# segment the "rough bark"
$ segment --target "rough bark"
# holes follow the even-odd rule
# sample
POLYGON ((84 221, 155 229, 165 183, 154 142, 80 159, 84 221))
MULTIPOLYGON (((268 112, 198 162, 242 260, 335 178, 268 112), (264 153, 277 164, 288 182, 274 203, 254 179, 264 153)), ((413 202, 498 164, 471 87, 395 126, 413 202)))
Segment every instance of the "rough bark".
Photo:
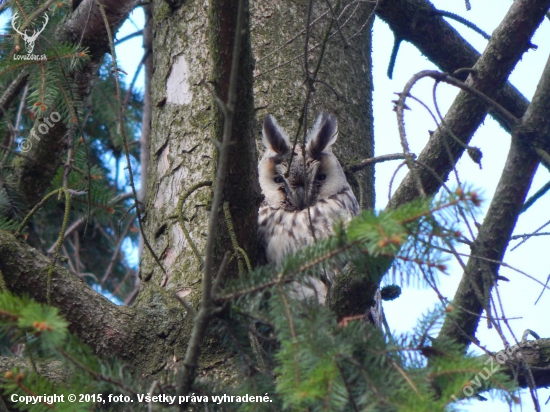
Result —
MULTIPOLYGON (((152 95, 153 109, 149 172, 147 177, 146 224, 146 235, 166 271, 160 268, 149 251, 144 250, 140 273, 143 287, 134 307, 151 309, 158 304, 171 305, 159 291, 168 295, 175 294, 197 307, 201 294, 201 278, 212 194, 212 190, 218 155, 214 142, 221 139, 224 119, 215 99, 226 101, 236 17, 236 3, 223 1, 190 1, 180 4, 157 1, 152 4, 154 24, 154 72, 152 80, 152 95), (178 219, 178 201, 185 196, 182 211, 185 228, 189 233, 188 239, 178 219)), ((216 250, 213 268, 215 273, 225 251, 235 252, 228 229, 231 225, 238 244, 254 262, 256 244, 255 237, 257 208, 260 200, 257 179, 249 177, 255 175, 257 156, 250 125, 253 107, 251 70, 252 66, 249 35, 245 34, 242 41, 235 122, 232 132, 230 160, 223 195, 231 213, 229 220, 220 209, 216 237, 216 250)), ((217 339, 209 338, 203 348, 203 367, 219 361, 220 348, 217 339)), ((237 276, 237 265, 233 262, 225 276, 237 276)), ((188 337, 191 327, 191 319, 186 319, 184 326, 188 337)), ((175 310, 185 313, 184 308, 176 303, 175 310)), ((182 358, 179 354, 172 359, 177 362, 182 358)))

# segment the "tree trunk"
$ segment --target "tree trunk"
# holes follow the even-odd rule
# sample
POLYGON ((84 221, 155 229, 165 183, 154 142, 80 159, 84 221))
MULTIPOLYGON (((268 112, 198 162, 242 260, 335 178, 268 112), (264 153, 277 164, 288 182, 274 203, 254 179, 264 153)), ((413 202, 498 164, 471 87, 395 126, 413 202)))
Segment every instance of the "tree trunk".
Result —
MULTIPOLYGON (((180 325, 173 319, 173 329, 168 332, 166 354, 174 352, 174 361, 181 359, 192 323, 184 308, 173 297, 174 293, 197 307, 200 300, 202 264, 217 156, 217 151, 212 141, 220 141, 224 117, 212 95, 226 102, 231 64, 237 5, 229 1, 187 1, 181 5, 158 0, 153 2, 154 34, 153 44, 155 69, 152 81, 152 124, 145 218, 145 235, 159 261, 144 247, 140 272, 142 287, 134 308, 154 312, 183 313, 184 322, 180 325), (178 218, 178 201, 184 197, 182 212, 187 237, 178 218)), ((341 137, 335 151, 343 165, 373 156, 370 42, 371 6, 346 1, 333 8, 338 23, 325 3, 312 8, 310 29, 306 30, 309 4, 297 5, 280 1, 252 3, 250 13, 250 32, 245 32, 241 49, 237 104, 228 172, 224 189, 224 200, 229 208, 230 218, 220 210, 214 273, 225 251, 235 252, 228 226, 234 227, 237 245, 245 250, 253 265, 256 260, 256 230, 257 210, 260 200, 257 178, 257 160, 256 145, 261 139, 261 122, 266 112, 275 115, 292 134, 296 133, 306 100, 308 126, 320 110, 330 111, 338 117, 341 137), (317 81, 313 81, 309 100, 303 59, 306 38, 308 43, 308 62, 310 77, 318 70, 317 81), (254 99, 256 103, 256 121, 252 117, 254 99), (343 36, 350 41, 343 44, 343 36)), ((373 168, 358 173, 351 181, 364 208, 372 208, 374 204, 373 168)), ((221 360, 212 353, 216 348, 215 338, 208 349, 202 348, 206 365, 221 360)), ((238 259, 234 259, 225 276, 236 276, 238 259)))

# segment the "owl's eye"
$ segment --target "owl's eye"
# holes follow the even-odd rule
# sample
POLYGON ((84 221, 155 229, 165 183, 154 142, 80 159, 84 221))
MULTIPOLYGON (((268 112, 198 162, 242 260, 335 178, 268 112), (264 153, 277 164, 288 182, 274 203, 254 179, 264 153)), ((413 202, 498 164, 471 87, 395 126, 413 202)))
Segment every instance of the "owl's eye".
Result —
POLYGON ((284 180, 281 176, 277 176, 274 178, 274 182, 278 184, 280 184, 284 182, 284 180))
POLYGON ((316 176, 316 180, 320 181, 324 181, 326 178, 326 174, 319 174, 316 176))

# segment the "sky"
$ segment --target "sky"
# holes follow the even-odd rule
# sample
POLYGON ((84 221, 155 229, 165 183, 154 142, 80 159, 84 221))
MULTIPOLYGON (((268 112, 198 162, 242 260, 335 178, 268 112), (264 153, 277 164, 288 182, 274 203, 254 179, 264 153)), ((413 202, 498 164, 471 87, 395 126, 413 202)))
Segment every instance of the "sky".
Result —
MULTIPOLYGON (((392 80, 386 74, 394 39, 391 30, 382 20, 376 18, 373 31, 374 125, 376 155, 402 152, 392 100, 410 78, 419 71, 438 69, 411 44, 403 42, 399 51, 392 80)), ((521 339, 523 331, 530 328, 542 337, 550 337, 550 323, 544 315, 550 313, 550 293, 545 293, 535 306, 536 301, 543 289, 539 284, 510 269, 502 268, 499 273, 511 282, 500 282, 499 289, 506 316, 514 319, 509 322, 517 339, 521 339)), ((495 190, 509 149, 510 137, 495 121, 488 117, 473 138, 471 145, 479 147, 483 153, 482 170, 466 156, 459 161, 457 169, 462 182, 477 190, 487 200, 481 209, 484 214, 495 190)), ((384 303, 384 310, 391 328, 398 333, 410 332, 421 315, 438 303, 435 293, 416 282, 408 283, 399 278, 386 281, 401 284, 403 295, 394 301, 384 303)), ((550 21, 545 19, 532 41, 539 48, 526 52, 509 79, 530 101, 550 52, 550 21)), ((467 11, 463 0, 434 0, 436 8, 462 15, 489 34, 499 25, 511 4, 512 0, 471 0, 471 10, 467 11)), ((549 249, 548 237, 533 237, 513 252, 507 251, 504 261, 544 283, 549 273, 549 267, 543 258, 549 249)), ((410 140, 411 151, 418 154, 427 142, 430 130, 436 129, 433 120, 421 106, 409 100, 407 104, 413 111, 406 111, 405 118, 407 135, 410 140)), ((521 217, 514 234, 531 233, 549 219, 550 201, 547 195, 521 217)), ((399 162, 387 162, 376 165, 376 209, 382 209, 387 205, 389 182, 399 162)), ((140 53, 128 53, 123 50, 135 50, 142 45, 139 36, 129 44, 121 45, 118 57, 130 80, 141 57, 140 53)), ((462 275, 459 265, 451 261, 447 275, 441 275, 439 279, 440 291, 451 300, 462 275)), ((460 405, 461 410, 472 412, 484 411, 501 412, 510 410, 507 404, 488 395, 490 401, 484 402, 473 400, 460 405)), ((502 341, 494 329, 488 330, 486 322, 481 321, 477 336, 488 350, 497 351, 503 348, 502 341)), ((488 43, 483 37, 453 20, 448 20, 472 46, 482 53, 488 43)), ((432 95, 433 80, 423 79, 413 88, 412 94, 433 108, 432 95)), ((438 105, 444 113, 457 95, 457 90, 445 84, 438 86, 438 105)), ((141 27, 142 17, 141 11, 136 11, 132 17, 136 25, 128 22, 116 36, 121 38, 141 27)), ((530 195, 550 180, 549 172, 541 167, 537 172, 530 195)), ((550 390, 538 390, 542 410, 550 411, 550 405, 544 405, 550 395, 550 390)), ((533 410, 529 393, 523 390, 520 395, 525 410, 533 410)), ((393 186, 394 191, 405 174, 405 167, 397 176, 393 186)), ((507 332, 507 338, 511 343, 516 340, 507 332)), ((448 183, 453 187, 457 184, 452 177, 448 183)), ((474 353, 481 354, 480 350, 474 348, 474 353)), ((482 214, 477 220, 483 221, 482 214)))

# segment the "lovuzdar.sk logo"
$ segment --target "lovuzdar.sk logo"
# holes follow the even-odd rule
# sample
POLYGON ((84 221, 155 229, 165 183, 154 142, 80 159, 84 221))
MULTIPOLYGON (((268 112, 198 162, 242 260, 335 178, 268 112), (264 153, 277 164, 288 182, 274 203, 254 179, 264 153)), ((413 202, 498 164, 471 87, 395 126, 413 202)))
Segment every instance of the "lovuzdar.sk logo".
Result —
POLYGON ((47 59, 46 55, 38 55, 32 54, 34 49, 35 43, 38 37, 44 30, 49 20, 47 13, 44 13, 44 22, 42 28, 38 30, 32 28, 32 34, 29 34, 31 30, 26 28, 22 31, 20 29, 21 26, 17 27, 16 22, 19 16, 18 12, 15 12, 12 18, 11 23, 13 28, 21 37, 25 43, 25 49, 27 52, 27 54, 14 54, 14 60, 45 60, 47 59))

